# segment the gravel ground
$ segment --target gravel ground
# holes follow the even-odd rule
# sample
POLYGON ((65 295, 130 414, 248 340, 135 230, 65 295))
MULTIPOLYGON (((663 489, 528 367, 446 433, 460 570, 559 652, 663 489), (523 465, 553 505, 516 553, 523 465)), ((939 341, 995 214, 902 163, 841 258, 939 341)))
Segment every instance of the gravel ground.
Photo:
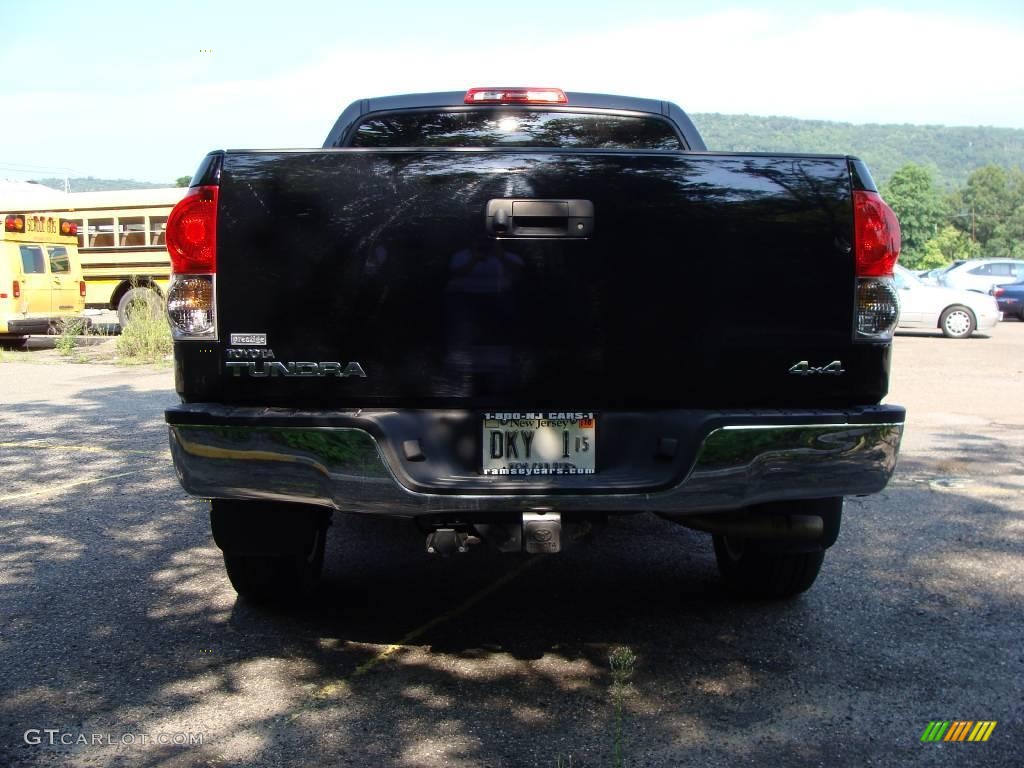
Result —
POLYGON ((735 601, 720 589, 709 538, 652 518, 620 519, 557 556, 531 560, 478 553, 441 562, 424 557, 421 537, 399 524, 345 516, 332 527, 325 584, 316 604, 295 614, 278 614, 237 602, 208 533, 206 505, 181 493, 169 460, 161 410, 175 400, 170 369, 65 364, 46 352, 4 353, 0 372, 0 766, 612 766, 617 742, 627 766, 1021 765, 1024 752, 1024 621, 1024 517, 1022 509, 1024 418, 1024 323, 1007 321, 986 338, 955 342, 932 336, 900 336, 896 343, 891 401, 908 406, 909 424, 898 474, 885 493, 848 502, 843 531, 814 588, 799 599, 777 604, 735 601), (996 720, 988 742, 921 744, 920 736, 931 720, 996 720), (616 707, 608 653, 623 645, 637 655, 632 676, 616 707))

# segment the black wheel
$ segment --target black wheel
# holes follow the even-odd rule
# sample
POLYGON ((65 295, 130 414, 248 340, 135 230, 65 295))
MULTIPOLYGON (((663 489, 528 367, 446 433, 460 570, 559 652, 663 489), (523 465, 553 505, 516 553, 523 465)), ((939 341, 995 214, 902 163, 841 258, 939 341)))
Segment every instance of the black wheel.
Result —
POLYGON ((939 326, 946 337, 961 339, 971 337, 976 327, 976 322, 973 312, 969 309, 961 305, 954 305, 945 309, 940 317, 939 326))
POLYGON ((714 550, 720 574, 728 589, 739 596, 766 599, 781 599, 795 596, 810 588, 819 574, 827 547, 835 541, 841 521, 842 498, 836 498, 771 505, 774 509, 786 509, 790 514, 819 516, 823 518, 823 537, 819 544, 790 549, 780 542, 738 538, 724 535, 713 535, 714 550))
POLYGON ((297 603, 312 592, 318 583, 323 564, 326 534, 331 513, 323 508, 302 505, 257 501, 213 500, 211 507, 211 525, 215 541, 222 551, 228 577, 238 594, 254 602, 288 607, 297 603))
POLYGON ((27 336, 0 336, 0 348, 13 349, 23 349, 26 347, 29 337, 27 336))
POLYGON ((745 597, 768 598, 787 598, 806 591, 815 581, 824 559, 824 551, 794 553, 751 550, 752 541, 716 535, 714 539, 714 548, 720 574, 730 591, 745 597))
POLYGON ((146 287, 137 287, 126 291, 119 301, 117 310, 120 327, 124 329, 131 321, 132 316, 143 311, 153 318, 158 318, 162 312, 162 301, 160 295, 153 289, 146 287))

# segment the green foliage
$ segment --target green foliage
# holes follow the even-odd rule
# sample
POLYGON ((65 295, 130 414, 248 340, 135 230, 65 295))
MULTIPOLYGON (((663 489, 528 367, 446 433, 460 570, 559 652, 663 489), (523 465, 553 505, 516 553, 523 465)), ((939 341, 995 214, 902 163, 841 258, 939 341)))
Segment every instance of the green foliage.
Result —
POLYGON ((632 676, 637 658, 634 652, 628 647, 617 647, 612 650, 609 656, 609 660, 612 676, 612 683, 610 691, 615 713, 615 728, 613 738, 613 764, 616 768, 620 768, 623 764, 623 717, 625 706, 625 701, 630 691, 629 680, 632 676))
POLYGON ((189 187, 191 180, 190 176, 177 177, 176 181, 175 186, 181 188, 189 187))
POLYGON ((1024 171, 990 165, 978 169, 969 176, 965 187, 957 197, 962 210, 955 223, 962 231, 971 233, 980 244, 983 256, 1007 256, 1021 253, 1024 240, 1024 171))
POLYGON ((959 127, 904 125, 854 124, 780 117, 706 113, 690 115, 711 150, 852 154, 864 160, 877 182, 889 180, 901 166, 911 163, 930 169, 938 189, 949 191, 963 186, 974 169, 990 164, 1008 168, 1024 168, 1024 130, 988 127, 959 127))
POLYGON ((1024 204, 1020 204, 996 227, 993 236, 986 244, 986 250, 989 255, 1003 257, 1024 258, 1024 204))
POLYGON ((916 270, 922 270, 940 267, 959 259, 969 259, 979 255, 979 248, 977 244, 971 241, 970 237, 952 225, 946 225, 932 238, 925 244, 923 249, 908 256, 901 254, 900 263, 909 269, 916 270))
POLYGON ((58 352, 63 356, 70 356, 78 345, 78 337, 86 333, 86 322, 79 318, 65 318, 60 322, 59 329, 59 334, 54 345, 58 352))
POLYGON ((896 171, 888 182, 881 187, 881 194, 898 215, 902 236, 902 251, 905 256, 905 261, 920 258, 928 241, 934 237, 946 219, 945 204, 934 187, 930 172, 924 167, 909 163, 896 171))
POLYGON ((128 321, 117 338, 115 345, 121 362, 126 363, 143 363, 164 362, 172 352, 173 344, 169 326, 162 306, 149 304, 148 301, 139 301, 138 306, 129 310, 128 321))

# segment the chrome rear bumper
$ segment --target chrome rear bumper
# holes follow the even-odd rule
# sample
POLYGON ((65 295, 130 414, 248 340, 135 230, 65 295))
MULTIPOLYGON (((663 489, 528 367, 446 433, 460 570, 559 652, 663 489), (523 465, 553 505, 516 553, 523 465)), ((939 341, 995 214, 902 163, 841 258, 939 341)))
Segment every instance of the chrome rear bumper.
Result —
MULTIPOLYGON (((848 411, 847 418, 821 423, 757 423, 757 414, 737 411, 739 424, 718 426, 703 436, 690 468, 678 483, 658 491, 564 492, 552 481, 549 490, 535 488, 523 493, 459 491, 455 482, 447 492, 426 492, 411 489, 396 453, 366 429, 305 424, 288 427, 288 412, 257 408, 233 409, 219 422, 188 423, 187 405, 174 414, 168 410, 171 451, 180 482, 187 492, 203 497, 269 499, 323 505, 342 511, 404 517, 450 513, 524 512, 541 509, 588 512, 650 511, 670 515, 731 510, 762 502, 869 494, 882 490, 893 473, 903 429, 904 409, 884 406, 870 409, 870 418, 848 411)), ((764 422, 779 421, 778 411, 764 414, 764 422)), ((800 421, 815 418, 805 413, 800 421)))

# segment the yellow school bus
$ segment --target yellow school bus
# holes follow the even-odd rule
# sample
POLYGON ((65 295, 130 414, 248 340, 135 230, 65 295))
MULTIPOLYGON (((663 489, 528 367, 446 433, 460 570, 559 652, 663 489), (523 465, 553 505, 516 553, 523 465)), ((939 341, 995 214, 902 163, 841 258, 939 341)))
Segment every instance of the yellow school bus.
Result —
POLYGON ((121 326, 125 325, 128 314, 140 305, 151 305, 165 294, 170 274, 170 263, 164 240, 166 221, 171 209, 188 192, 184 187, 114 191, 71 193, 65 196, 66 206, 51 213, 77 224, 79 249, 86 286, 86 307, 117 310, 121 326))
POLYGON ((79 261, 77 246, 77 229, 74 223, 49 214, 3 214, 4 229, 0 234, 0 341, 24 340, 30 334, 47 333, 63 319, 79 315, 85 307, 86 286, 79 261))

